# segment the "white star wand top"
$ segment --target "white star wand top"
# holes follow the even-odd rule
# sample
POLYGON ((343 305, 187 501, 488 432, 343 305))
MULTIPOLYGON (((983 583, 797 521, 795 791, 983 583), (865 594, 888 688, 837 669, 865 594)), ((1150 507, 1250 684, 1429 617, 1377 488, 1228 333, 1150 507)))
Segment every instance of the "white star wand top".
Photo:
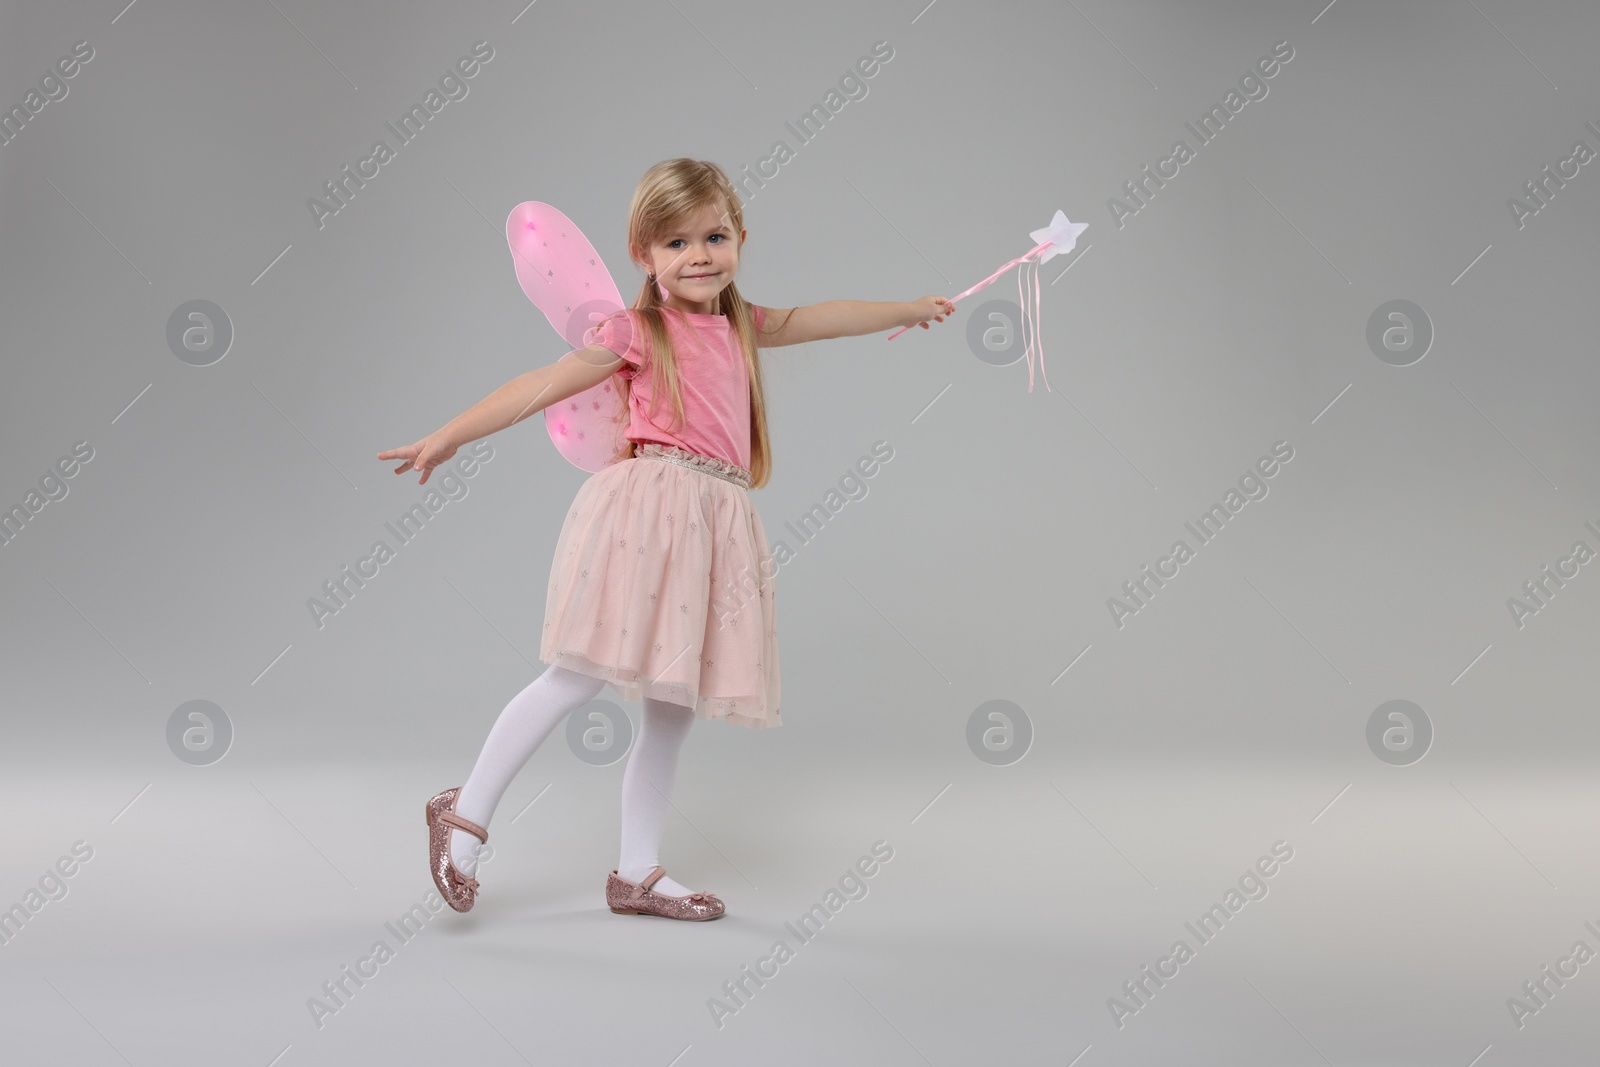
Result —
MULTIPOLYGON (((1033 359, 1037 344, 1040 370, 1043 375, 1042 344, 1039 340, 1038 312, 1039 290, 1036 267, 1054 256, 1072 250, 1078 236, 1087 228, 1087 224, 1070 222, 1062 211, 1058 209, 1049 225, 1031 232, 1029 237, 1039 243, 1025 254, 1005 264, 988 277, 961 293, 949 302, 953 303, 987 286, 1012 267, 1023 263, 1034 267, 1032 311, 1030 315, 1020 272, 1019 277, 1019 300, 1024 309, 1025 356, 1028 360, 1030 393, 1033 386, 1033 359)), ((887 340, 892 340, 911 328, 904 327, 888 336, 887 340)), ((1046 376, 1045 385, 1049 388, 1046 376)))

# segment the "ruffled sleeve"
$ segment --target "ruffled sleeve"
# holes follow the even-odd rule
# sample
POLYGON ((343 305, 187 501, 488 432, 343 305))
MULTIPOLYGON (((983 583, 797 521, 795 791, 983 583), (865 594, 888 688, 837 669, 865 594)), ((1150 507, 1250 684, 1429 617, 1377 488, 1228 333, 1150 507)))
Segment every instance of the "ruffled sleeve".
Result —
POLYGON ((632 379, 644 363, 644 355, 641 332, 638 321, 631 313, 631 309, 621 309, 601 323, 591 343, 605 348, 625 361, 617 370, 617 374, 626 380, 632 379))

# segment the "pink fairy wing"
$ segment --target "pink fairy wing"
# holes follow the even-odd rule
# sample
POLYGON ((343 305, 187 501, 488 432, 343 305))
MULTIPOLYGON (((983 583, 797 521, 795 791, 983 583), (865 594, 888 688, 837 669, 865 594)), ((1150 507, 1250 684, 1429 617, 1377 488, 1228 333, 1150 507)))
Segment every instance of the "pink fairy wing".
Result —
MULTIPOLYGON (((506 231, 517 278, 523 290, 572 349, 562 359, 571 359, 591 342, 599 323, 623 307, 621 296, 600 255, 576 225, 560 211, 549 204, 531 201, 518 204, 507 218, 506 231)), ((606 467, 622 442, 626 424, 626 412, 614 375, 590 389, 544 409, 547 431, 562 457, 591 474, 606 467)))

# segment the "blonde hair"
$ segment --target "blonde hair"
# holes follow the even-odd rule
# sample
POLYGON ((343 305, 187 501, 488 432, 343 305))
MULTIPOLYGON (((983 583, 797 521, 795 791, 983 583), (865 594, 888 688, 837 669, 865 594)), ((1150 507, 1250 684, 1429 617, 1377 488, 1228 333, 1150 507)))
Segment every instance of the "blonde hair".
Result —
MULTIPOLYGON (((628 234, 629 257, 638 265, 658 238, 680 229, 685 222, 707 205, 717 207, 736 242, 743 227, 742 203, 722 170, 714 163, 681 157, 658 162, 646 171, 636 188, 630 211, 628 234)), ((772 466, 760 360, 753 311, 732 280, 718 295, 714 314, 727 315, 732 333, 743 351, 749 382, 751 441, 750 456, 751 488, 759 488, 769 482, 772 466)), ((673 425, 682 426, 685 417, 675 357, 664 314, 682 314, 664 304, 656 280, 646 277, 632 305, 645 329, 652 368, 652 403, 666 391, 673 397, 673 425)), ((624 403, 622 418, 628 417, 631 382, 620 377, 615 380, 624 403)), ((614 459, 630 458, 636 454, 636 442, 624 441, 614 459)))

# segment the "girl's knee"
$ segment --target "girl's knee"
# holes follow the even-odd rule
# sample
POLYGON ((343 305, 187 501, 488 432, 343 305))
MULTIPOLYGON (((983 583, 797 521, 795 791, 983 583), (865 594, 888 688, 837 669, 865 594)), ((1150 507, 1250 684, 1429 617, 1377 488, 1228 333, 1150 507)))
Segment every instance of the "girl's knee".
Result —
POLYGON ((643 701, 643 707, 645 718, 658 724, 680 728, 686 728, 692 724, 694 716, 692 707, 646 696, 643 701))

